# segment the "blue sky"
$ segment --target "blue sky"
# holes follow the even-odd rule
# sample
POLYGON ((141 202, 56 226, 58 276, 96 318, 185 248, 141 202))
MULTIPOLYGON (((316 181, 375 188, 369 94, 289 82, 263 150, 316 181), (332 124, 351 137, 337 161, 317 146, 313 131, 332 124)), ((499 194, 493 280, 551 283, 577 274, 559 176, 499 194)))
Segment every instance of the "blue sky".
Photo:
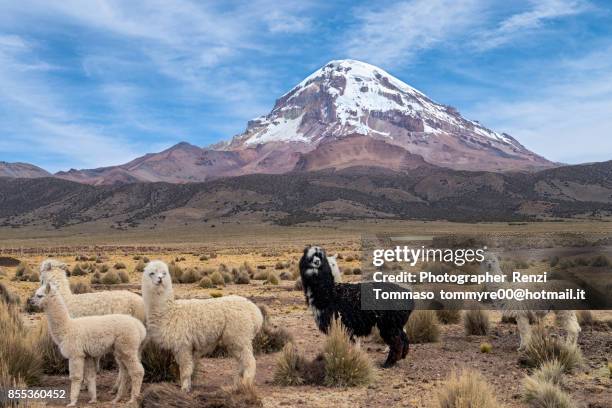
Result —
POLYGON ((388 2, 251 0, 247 2, 66 0, 55 1, 0 1, 0 160, 31 162, 52 171, 120 164, 148 152, 158 151, 184 140, 202 147, 242 132, 250 119, 270 111, 276 98, 331 59, 355 58, 377 65, 442 103, 456 106, 465 115, 495 130, 508 132, 528 147, 550 159, 570 163, 612 159, 612 7, 607 1, 571 0, 509 1, 423 0, 388 2))

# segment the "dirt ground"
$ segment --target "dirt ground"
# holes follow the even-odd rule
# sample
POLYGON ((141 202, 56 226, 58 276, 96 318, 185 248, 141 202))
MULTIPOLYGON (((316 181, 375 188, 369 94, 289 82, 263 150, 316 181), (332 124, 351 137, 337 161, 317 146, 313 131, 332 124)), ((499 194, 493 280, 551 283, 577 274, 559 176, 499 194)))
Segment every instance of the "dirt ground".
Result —
MULTIPOLYGON (((483 374, 505 407, 525 407, 521 399, 521 381, 529 372, 519 364, 518 335, 516 325, 500 323, 500 312, 491 312, 493 328, 488 336, 465 336, 462 324, 442 325, 440 342, 412 345, 407 359, 390 369, 380 368, 386 354, 385 346, 370 338, 361 341, 361 345, 375 364, 376 378, 369 386, 354 388, 332 388, 307 386, 285 387, 273 385, 272 381, 278 353, 257 356, 257 386, 265 407, 435 407, 437 391, 452 371, 470 367, 483 374), (481 353, 479 345, 487 341, 494 347, 490 353, 481 353)), ((360 261, 352 258, 359 254, 359 236, 356 230, 325 229, 330 233, 318 237, 310 231, 304 234, 288 233, 270 234, 258 240, 253 237, 227 236, 197 244, 193 242, 162 247, 158 242, 151 243, 144 239, 127 243, 123 238, 116 240, 100 239, 88 248, 83 241, 77 243, 70 237, 57 241, 42 239, 31 246, 24 246, 29 240, 22 237, 13 240, 5 236, 0 242, 4 250, 2 254, 13 256, 35 267, 48 256, 54 256, 74 266, 76 254, 94 255, 100 253, 107 265, 124 262, 130 275, 130 284, 111 286, 96 286, 95 290, 126 288, 139 293, 140 273, 134 270, 136 264, 135 255, 176 262, 182 267, 218 268, 222 263, 232 267, 247 262, 259 270, 283 272, 275 267, 278 261, 288 262, 287 273, 295 273, 303 244, 313 242, 323 242, 331 252, 341 253, 340 267, 344 270, 359 267, 360 261), (200 261, 200 254, 215 253, 216 258, 200 261)), ((252 280, 248 285, 230 284, 222 288, 203 289, 194 284, 176 284, 176 295, 183 298, 208 298, 214 292, 225 295, 239 294, 269 308, 272 323, 289 331, 299 349, 309 357, 314 357, 322 349, 324 337, 316 328, 312 315, 305 307, 303 292, 294 289, 294 280, 281 280, 278 286, 263 285, 263 281, 252 280)), ((566 389, 580 408, 612 407, 612 381, 609 377, 607 363, 612 360, 612 331, 585 327, 578 341, 585 357, 584 367, 567 376, 566 389)), ((202 359, 195 381, 196 388, 211 389, 232 385, 236 367, 234 361, 228 358, 202 359)), ((19 294, 23 301, 36 290, 37 283, 13 281, 14 267, 2 267, 5 276, 0 275, 0 281, 19 294)), ((116 377, 115 371, 102 371, 98 377, 98 407, 110 406, 110 389, 116 377)), ((68 387, 68 377, 46 377, 44 386, 68 387)), ((420 224, 412 233, 423 234, 443 227, 420 224)), ((598 320, 612 319, 612 311, 599 311, 594 313, 598 320)), ((89 283, 90 276, 70 277, 71 282, 83 281, 89 283)), ((23 315, 28 321, 35 323, 41 315, 23 315)), ((88 398, 83 390, 79 402, 84 405, 88 398)), ((356 281, 360 277, 351 275, 344 279, 356 281)), ((548 318, 548 324, 553 325, 553 318, 548 318)), ((514 229, 506 224, 505 229, 514 229)))

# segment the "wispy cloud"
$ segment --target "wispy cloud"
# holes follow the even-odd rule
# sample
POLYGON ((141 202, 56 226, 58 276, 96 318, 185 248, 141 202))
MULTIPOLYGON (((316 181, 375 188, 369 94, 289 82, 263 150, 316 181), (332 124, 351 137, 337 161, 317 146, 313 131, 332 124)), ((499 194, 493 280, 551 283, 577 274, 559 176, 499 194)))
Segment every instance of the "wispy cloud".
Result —
POLYGON ((447 43, 455 36, 460 34, 474 23, 479 13, 479 2, 474 0, 413 0, 371 8, 358 8, 355 12, 355 17, 357 21, 355 28, 346 32, 344 48, 349 56, 374 63, 389 66, 401 65, 412 61, 421 51, 429 49, 443 42, 447 43))
POLYGON ((481 50, 484 50, 501 46, 512 42, 518 37, 525 37, 544 27, 547 23, 555 20, 561 18, 573 16, 589 10, 591 7, 587 2, 580 0, 532 0, 528 10, 514 14, 500 22, 495 29, 487 30, 483 30, 477 37, 473 44, 481 50))

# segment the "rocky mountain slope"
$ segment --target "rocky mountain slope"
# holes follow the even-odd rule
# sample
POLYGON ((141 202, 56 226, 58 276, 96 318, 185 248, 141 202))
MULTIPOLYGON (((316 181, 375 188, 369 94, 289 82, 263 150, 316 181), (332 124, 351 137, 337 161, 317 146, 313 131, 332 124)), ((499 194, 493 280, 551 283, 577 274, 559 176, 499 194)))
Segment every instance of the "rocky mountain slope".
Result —
POLYGON ((355 167, 334 171, 295 172, 281 175, 254 174, 199 183, 140 183, 94 186, 57 179, 0 179, 0 225, 16 227, 31 225, 52 225, 57 227, 94 222, 117 228, 127 228, 142 225, 153 228, 168 222, 173 223, 208 226, 221 222, 244 222, 248 221, 290 224, 316 220, 381 218, 402 219, 434 219, 460 221, 480 221, 544 219, 554 217, 608 217, 612 215, 612 162, 556 168, 533 173, 518 172, 510 173, 457 171, 431 166, 420 166, 408 172, 399 172, 377 167, 355 167))
POLYGON ((532 171, 556 165, 528 150, 511 136, 492 131, 477 122, 464 119, 454 108, 433 102, 430 98, 381 69, 363 62, 351 60, 330 61, 277 100, 271 113, 249 122, 246 131, 227 142, 221 142, 210 148, 202 148, 185 143, 180 143, 160 153, 148 154, 123 165, 89 170, 72 170, 55 174, 60 178, 95 185, 121 183, 163 181, 173 183, 200 182, 217 178, 259 173, 274 174, 321 169, 339 169, 351 166, 378 166, 398 171, 414 168, 417 163, 471 171, 532 171))
POLYGON ((52 175, 43 169, 34 165, 25 163, 12 163, 0 161, 0 177, 23 178, 27 178, 48 177, 52 175))

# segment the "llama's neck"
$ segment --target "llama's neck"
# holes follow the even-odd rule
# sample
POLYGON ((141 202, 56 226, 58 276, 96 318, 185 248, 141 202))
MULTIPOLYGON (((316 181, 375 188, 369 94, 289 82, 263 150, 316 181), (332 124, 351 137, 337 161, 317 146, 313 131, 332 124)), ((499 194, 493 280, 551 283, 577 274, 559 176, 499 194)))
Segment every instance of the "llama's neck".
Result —
POLYGON ((68 310, 60 294, 51 294, 47 299, 45 308, 50 332, 52 336, 57 342, 61 342, 66 336, 69 330, 70 318, 68 310))
POLYGON ((172 288, 167 288, 153 287, 143 291, 143 299, 145 304, 146 310, 145 309, 147 321, 155 320, 163 316, 174 303, 174 297, 172 288))

